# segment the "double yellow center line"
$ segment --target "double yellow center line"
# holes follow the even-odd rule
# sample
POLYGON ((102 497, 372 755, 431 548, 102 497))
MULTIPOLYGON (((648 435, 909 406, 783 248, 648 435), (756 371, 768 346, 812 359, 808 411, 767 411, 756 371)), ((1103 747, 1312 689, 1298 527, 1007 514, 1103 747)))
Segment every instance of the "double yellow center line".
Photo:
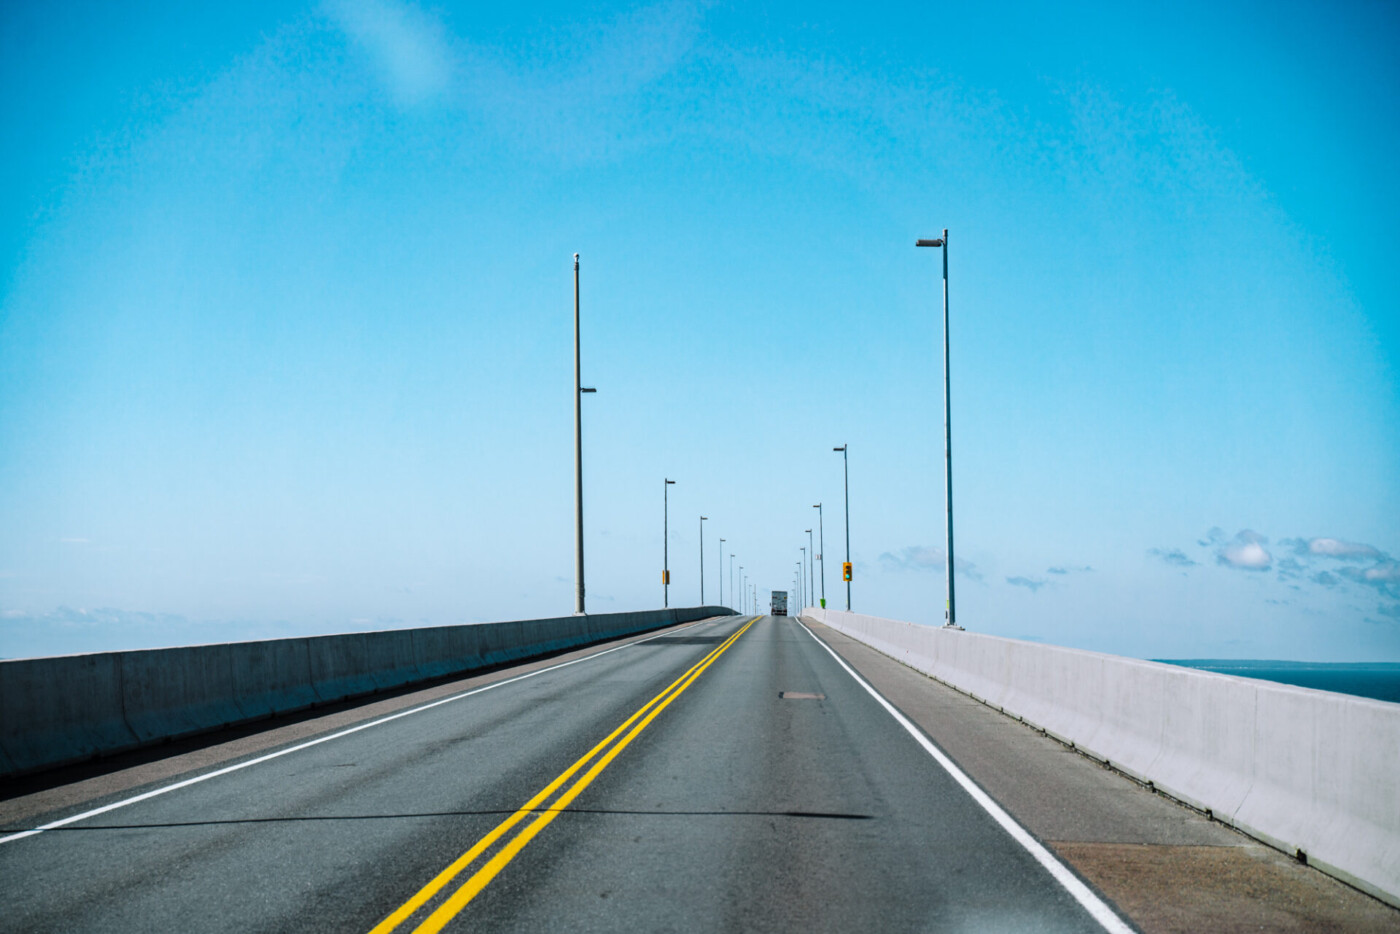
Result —
POLYGON ((369 934, 386 934, 397 929, 475 863, 477 859, 528 817, 534 817, 413 930, 413 934, 432 934, 439 931, 454 917, 541 831, 579 795, 654 718, 682 693, 756 621, 757 617, 743 626, 630 717, 515 812, 487 834, 372 930, 369 934), (548 805, 544 803, 591 762, 591 767, 548 805))

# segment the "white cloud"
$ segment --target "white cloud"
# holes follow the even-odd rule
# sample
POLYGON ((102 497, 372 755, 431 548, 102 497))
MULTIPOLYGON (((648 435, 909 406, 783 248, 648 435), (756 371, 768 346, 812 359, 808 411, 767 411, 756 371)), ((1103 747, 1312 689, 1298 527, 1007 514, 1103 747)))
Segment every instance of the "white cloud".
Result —
POLYGON ((1255 571, 1264 571, 1270 569, 1274 559, 1264 546, 1268 539, 1250 530, 1241 530, 1231 542, 1223 546, 1217 553, 1218 563, 1239 569, 1255 571))
POLYGON ((1307 549, 1310 554, 1335 558, 1341 560, 1357 560, 1378 559, 1384 557, 1383 553, 1373 546, 1362 543, 1357 543, 1331 538, 1320 537, 1312 539, 1308 542, 1307 549))
POLYGON ((328 0, 324 8, 327 14, 346 35, 367 53, 395 96, 403 103, 415 104, 440 94, 448 88, 452 73, 452 58, 441 24, 415 6, 395 0, 328 0))
POLYGON ((1047 582, 1043 580, 1027 578, 1022 576, 1007 577, 1006 582, 1013 586, 1022 587, 1031 590, 1033 593, 1038 591, 1041 587, 1045 586, 1047 582))

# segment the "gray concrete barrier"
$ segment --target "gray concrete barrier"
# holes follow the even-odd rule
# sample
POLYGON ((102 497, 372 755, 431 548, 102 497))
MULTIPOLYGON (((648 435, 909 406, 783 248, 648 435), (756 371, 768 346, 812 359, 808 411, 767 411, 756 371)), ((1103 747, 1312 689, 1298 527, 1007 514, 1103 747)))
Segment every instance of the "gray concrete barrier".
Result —
POLYGON ((1396 906, 1400 906, 1400 705, 1345 695, 1140 660, 809 607, 803 613, 1051 735, 1172 796, 1396 906))
POLYGON ((734 614, 728 607, 702 607, 360 633, 301 638, 0 661, 0 777, 10 777, 328 703, 552 653, 702 618, 734 614))

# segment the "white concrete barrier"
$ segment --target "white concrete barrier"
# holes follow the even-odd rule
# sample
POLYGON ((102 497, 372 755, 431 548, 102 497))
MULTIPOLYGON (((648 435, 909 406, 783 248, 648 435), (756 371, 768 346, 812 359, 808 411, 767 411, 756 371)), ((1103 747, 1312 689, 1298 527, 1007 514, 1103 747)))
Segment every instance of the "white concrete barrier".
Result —
POLYGON ((726 607, 702 607, 333 635, 327 636, 0 661, 0 777, 14 776, 314 706, 561 651, 679 623, 734 613, 726 607))
POLYGON ((1400 704, 1139 660, 811 607, 803 613, 1041 730, 1130 775, 1257 838, 1297 856, 1392 905, 1400 906, 1400 704))

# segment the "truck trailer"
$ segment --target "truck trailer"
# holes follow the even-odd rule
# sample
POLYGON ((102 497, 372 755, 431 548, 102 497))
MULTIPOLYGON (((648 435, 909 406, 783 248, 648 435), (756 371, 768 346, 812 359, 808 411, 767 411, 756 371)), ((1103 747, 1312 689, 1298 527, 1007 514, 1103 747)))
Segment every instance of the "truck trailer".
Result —
POLYGON ((787 603, 788 593, 785 591, 778 591, 776 590, 771 592, 771 615, 776 616, 787 616, 787 603))

